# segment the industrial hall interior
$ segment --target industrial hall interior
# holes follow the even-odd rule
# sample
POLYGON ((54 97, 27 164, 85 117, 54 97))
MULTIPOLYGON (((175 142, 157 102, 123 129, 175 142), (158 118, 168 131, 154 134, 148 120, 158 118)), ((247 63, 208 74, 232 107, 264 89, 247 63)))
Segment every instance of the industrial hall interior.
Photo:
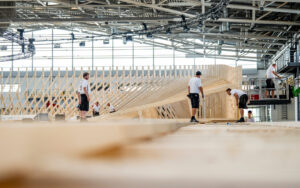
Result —
POLYGON ((0 0, 0 188, 160 188, 197 188, 201 187, 218 188, 300 188, 300 182, 300 42, 300 0, 0 0))

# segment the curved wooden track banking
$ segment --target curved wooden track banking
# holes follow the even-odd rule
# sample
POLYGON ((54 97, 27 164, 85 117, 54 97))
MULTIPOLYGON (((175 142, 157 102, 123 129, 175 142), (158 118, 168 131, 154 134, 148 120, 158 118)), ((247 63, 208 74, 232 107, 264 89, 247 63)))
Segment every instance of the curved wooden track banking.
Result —
MULTIPOLYGON (((100 68, 92 71, 91 69, 78 71, 72 70, 59 70, 54 72, 41 70, 27 71, 6 72, 2 71, 0 75, 1 88, 0 93, 0 111, 1 115, 35 115, 41 113, 48 113, 51 120, 57 114, 65 114, 67 119, 74 117, 78 114, 76 106, 78 104, 77 97, 75 92, 82 77, 83 72, 90 72, 91 76, 89 81, 92 89, 91 98, 91 105, 99 100, 101 108, 99 113, 103 115, 110 113, 106 107, 107 102, 112 103, 117 110, 124 112, 127 110, 131 111, 135 108, 145 109, 152 104, 153 109, 147 109, 153 112, 148 115, 143 114, 143 117, 172 119, 181 118, 188 118, 190 109, 188 101, 186 97, 188 80, 194 75, 195 70, 201 70, 203 83, 205 87, 206 99, 201 105, 201 118, 236 118, 236 108, 231 99, 226 96, 224 91, 227 87, 240 88, 242 75, 241 72, 241 67, 232 67, 224 65, 200 65, 198 66, 170 66, 158 67, 154 70, 149 67, 117 67, 113 70, 111 69, 100 68), (19 87, 13 89, 14 85, 19 87)), ((92 112, 90 109, 89 113, 91 116, 92 112)))
MULTIPOLYGON (((190 124, 186 118, 190 118, 190 103, 186 96, 188 80, 194 75, 193 67, 185 67, 172 72, 173 66, 168 71, 166 69, 152 72, 150 70, 137 72, 119 71, 112 77, 112 71, 102 73, 97 72, 91 73, 90 83, 93 88, 91 104, 101 97, 101 117, 90 118, 87 122, 81 123, 75 120, 44 122, 36 122, 4 121, 0 122, 0 151, 5 155, 0 155, 0 187, 14 178, 25 178, 34 176, 42 169, 48 171, 48 163, 58 162, 62 159, 70 161, 97 155, 102 155, 107 151, 117 148, 126 146, 131 143, 146 139, 151 139, 161 135, 173 132, 179 128, 190 124), (112 102, 118 112, 110 114, 107 109, 102 108, 108 102, 112 102)), ((2 109, 0 114, 15 115, 48 112, 50 117, 63 112, 69 118, 77 115, 76 108, 77 100, 74 92, 77 87, 76 83, 81 79, 82 70, 80 74, 73 72, 70 78, 67 71, 62 76, 59 72, 53 79, 51 72, 46 79, 44 74, 29 80, 27 72, 23 78, 19 72, 15 78, 9 77, 5 79, 1 77, 3 83, 27 83, 25 89, 20 92, 0 93, 2 109), (60 106, 50 106, 46 108, 44 104, 48 102, 52 104, 55 99, 60 106), (34 99, 29 102, 29 98, 34 99)), ((201 118, 224 120, 235 119, 237 110, 232 99, 224 94, 227 87, 240 88, 241 66, 236 68, 220 65, 215 66, 200 66, 195 68, 203 71, 202 78, 206 96, 205 100, 201 104, 201 118)), ((5 91, 2 84, 1 91, 5 91)))

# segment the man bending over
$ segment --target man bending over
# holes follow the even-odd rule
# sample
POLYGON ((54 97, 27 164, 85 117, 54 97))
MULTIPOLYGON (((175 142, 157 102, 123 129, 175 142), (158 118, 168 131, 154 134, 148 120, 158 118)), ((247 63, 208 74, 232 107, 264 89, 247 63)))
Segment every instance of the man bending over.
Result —
POLYGON ((237 105, 239 109, 241 119, 236 122, 245 122, 244 115, 244 109, 247 109, 248 95, 246 93, 241 90, 228 88, 226 91, 228 95, 231 95, 235 97, 236 101, 236 105, 237 105))

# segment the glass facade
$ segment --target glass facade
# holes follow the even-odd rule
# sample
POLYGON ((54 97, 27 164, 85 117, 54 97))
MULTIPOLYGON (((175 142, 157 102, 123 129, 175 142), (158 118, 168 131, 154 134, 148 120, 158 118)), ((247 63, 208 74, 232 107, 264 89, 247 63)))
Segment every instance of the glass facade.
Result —
MULTIPOLYGON (((204 50, 192 46, 188 46, 178 43, 173 46, 172 41, 153 37, 144 41, 144 36, 134 37, 132 41, 126 41, 121 37, 116 38, 83 33, 79 31, 71 31, 55 29, 48 29, 23 33, 26 39, 32 38, 36 39, 34 43, 36 51, 33 57, 20 60, 13 60, 4 62, 0 62, 0 66, 3 70, 32 69, 52 69, 56 70, 59 68, 64 69, 67 67, 68 69, 90 68, 100 67, 123 66, 127 67, 132 66, 147 66, 151 67, 156 66, 187 65, 218 64, 223 64, 233 66, 241 65, 245 68, 256 68, 258 62, 254 61, 246 61, 223 58, 215 58, 210 56, 218 54, 217 50, 206 50, 207 57, 203 57, 195 54, 204 52, 204 50), (72 40, 72 32, 74 35, 74 40, 72 40)), ((0 56, 16 54, 21 52, 21 47, 17 44, 1 38, 0 56)), ((222 56, 227 57, 232 56, 235 52, 222 51, 222 56)), ((201 46, 201 40, 197 39, 192 40, 201 46)), ((255 57, 254 51, 251 56, 255 57)))

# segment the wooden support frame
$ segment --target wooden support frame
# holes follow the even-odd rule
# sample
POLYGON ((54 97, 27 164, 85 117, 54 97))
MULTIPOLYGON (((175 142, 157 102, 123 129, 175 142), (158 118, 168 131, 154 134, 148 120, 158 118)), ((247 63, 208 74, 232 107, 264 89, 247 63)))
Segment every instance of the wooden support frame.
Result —
MULTIPOLYGON (((173 96, 177 96, 178 101, 186 101, 186 89, 188 81, 194 74, 194 70, 201 70, 203 83, 205 88, 206 98, 201 104, 201 108, 203 113, 202 117, 209 118, 217 117, 224 118, 228 117, 232 118, 232 111, 237 110, 231 99, 227 97, 225 91, 226 87, 241 88, 241 67, 232 67, 224 65, 199 65, 195 67, 183 65, 185 66, 161 66, 150 68, 149 66, 145 67, 131 67, 127 70, 123 67, 117 67, 107 70, 103 67, 98 69, 98 66, 93 70, 88 69, 91 75, 89 80, 92 89, 90 106, 98 100, 101 107, 100 114, 110 113, 106 106, 108 102, 112 103, 118 111, 125 111, 140 106, 155 103, 154 107, 158 114, 168 114, 164 117, 158 115, 158 118, 176 118, 176 109, 169 103, 159 103, 173 96)), ((31 77, 27 68, 25 72, 18 70, 13 75, 11 71, 4 79, 4 72, 1 68, 0 81, 0 104, 1 106, 0 111, 1 115, 33 115, 41 113, 48 113, 51 119, 62 112, 68 119, 77 115, 77 110, 76 106, 78 101, 76 93, 79 83, 82 78, 83 70, 79 72, 74 69, 70 71, 68 69, 48 72, 43 69, 40 71, 34 70, 31 77), (20 86, 16 90, 12 87, 16 85, 20 86)), ((88 112, 91 116, 92 109, 88 112)))

